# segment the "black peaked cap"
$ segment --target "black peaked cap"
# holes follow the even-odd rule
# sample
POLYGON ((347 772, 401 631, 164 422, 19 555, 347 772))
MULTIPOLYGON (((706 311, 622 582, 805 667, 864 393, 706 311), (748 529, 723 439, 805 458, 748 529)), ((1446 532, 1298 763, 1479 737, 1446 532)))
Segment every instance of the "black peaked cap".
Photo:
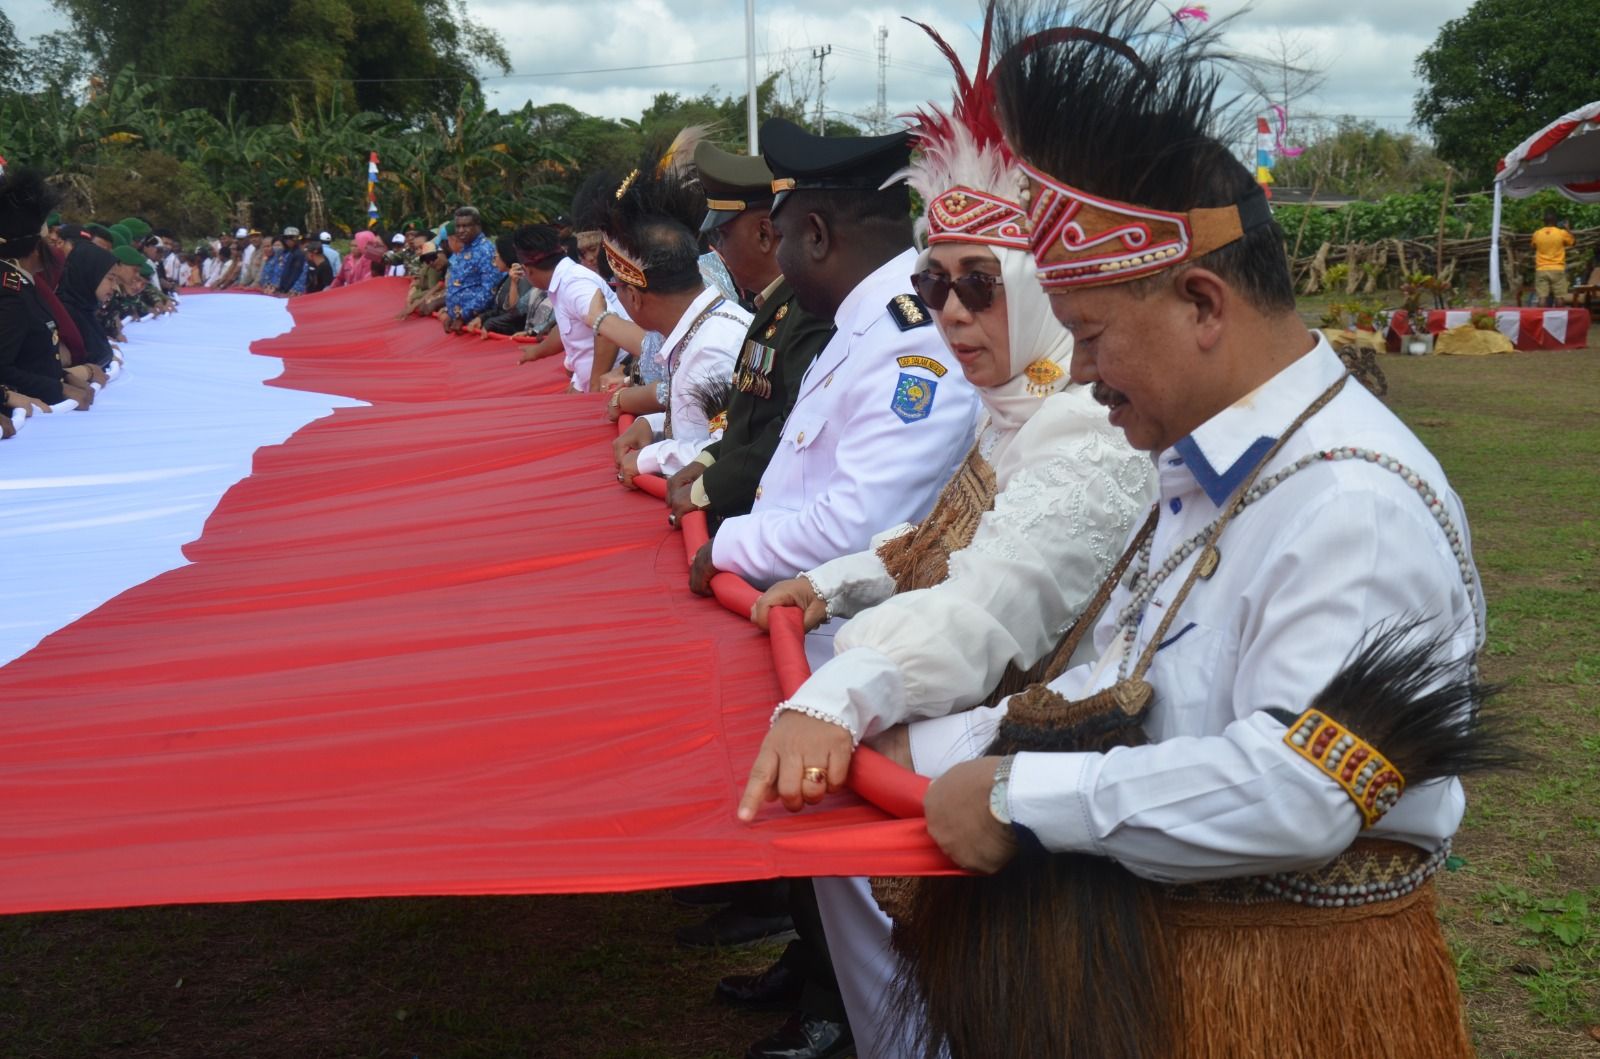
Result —
POLYGON ((761 154, 774 174, 774 191, 795 190, 876 190, 910 162, 911 138, 907 131, 872 137, 830 137, 818 136, 785 119, 771 118, 760 129, 761 154))

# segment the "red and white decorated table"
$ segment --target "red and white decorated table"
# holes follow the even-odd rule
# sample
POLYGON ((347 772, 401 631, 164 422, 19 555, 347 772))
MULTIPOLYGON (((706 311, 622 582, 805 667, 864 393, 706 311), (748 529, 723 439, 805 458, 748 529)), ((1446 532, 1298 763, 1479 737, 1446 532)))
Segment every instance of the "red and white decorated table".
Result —
MULTIPOLYGON (((1507 337, 1518 350, 1580 349, 1586 345, 1591 322, 1590 310, 1582 308, 1512 308, 1494 310, 1496 329, 1507 337)), ((1421 330, 1435 335, 1450 329, 1471 323, 1473 314, 1482 310, 1463 309, 1425 310, 1421 330)), ((1395 310, 1385 334, 1387 349, 1398 353, 1402 339, 1416 329, 1406 310, 1395 310)))

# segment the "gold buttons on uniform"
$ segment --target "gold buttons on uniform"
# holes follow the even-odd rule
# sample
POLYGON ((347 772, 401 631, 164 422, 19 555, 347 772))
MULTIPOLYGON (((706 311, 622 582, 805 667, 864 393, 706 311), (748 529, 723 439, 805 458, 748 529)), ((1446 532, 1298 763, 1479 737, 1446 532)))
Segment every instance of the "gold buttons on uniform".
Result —
POLYGON ((755 492, 755 498, 760 499, 762 495, 763 491, 762 487, 758 486, 755 492))
POLYGON ((824 387, 831 385, 833 374, 831 373, 825 377, 824 383, 824 387))
POLYGON ((803 444, 805 439, 805 435, 804 431, 800 431, 796 437, 796 444, 803 444))

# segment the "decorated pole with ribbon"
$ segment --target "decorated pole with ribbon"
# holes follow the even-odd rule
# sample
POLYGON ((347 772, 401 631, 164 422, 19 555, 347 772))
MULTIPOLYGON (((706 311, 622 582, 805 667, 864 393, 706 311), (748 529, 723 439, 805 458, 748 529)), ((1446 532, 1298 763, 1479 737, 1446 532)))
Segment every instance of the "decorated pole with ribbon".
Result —
POLYGON ((378 222, 378 208, 376 202, 376 189, 378 178, 378 167, 379 157, 377 152, 370 152, 369 159, 367 181, 367 207, 368 221, 366 226, 370 229, 376 227, 378 222))
POLYGON ((1256 180, 1262 187, 1267 197, 1271 198, 1272 171, 1274 164, 1274 144, 1273 135, 1267 119, 1263 116, 1258 116, 1258 138, 1256 162, 1256 180))

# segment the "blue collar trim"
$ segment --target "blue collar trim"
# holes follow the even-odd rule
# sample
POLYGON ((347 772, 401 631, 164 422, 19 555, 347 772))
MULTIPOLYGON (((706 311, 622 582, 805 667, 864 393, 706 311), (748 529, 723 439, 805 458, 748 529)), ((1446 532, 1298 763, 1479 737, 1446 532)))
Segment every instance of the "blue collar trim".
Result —
POLYGON ((1232 465, 1220 473, 1215 470, 1191 434, 1176 442, 1173 447, 1184 459, 1186 467, 1214 505, 1221 507, 1270 448, 1275 444, 1277 439, 1264 436, 1258 437, 1232 465))

